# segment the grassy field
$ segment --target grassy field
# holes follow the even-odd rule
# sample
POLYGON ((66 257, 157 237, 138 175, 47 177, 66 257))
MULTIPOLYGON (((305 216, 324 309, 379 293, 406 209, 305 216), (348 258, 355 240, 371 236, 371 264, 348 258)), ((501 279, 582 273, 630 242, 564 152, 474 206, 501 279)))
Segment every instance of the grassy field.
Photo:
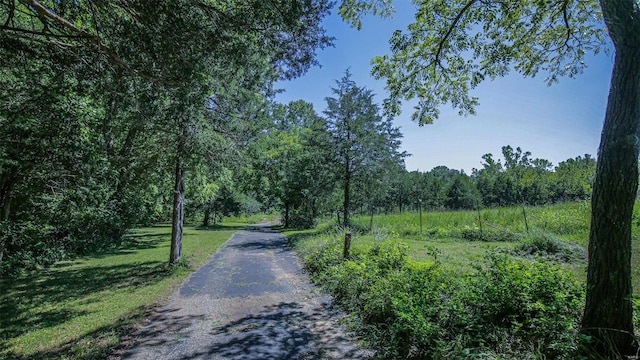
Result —
MULTIPOLYGON (((369 216, 357 216, 353 218, 355 231, 352 242, 354 247, 369 247, 376 242, 388 239, 397 239, 408 246, 410 257, 415 260, 433 260, 435 256, 449 269, 461 272, 469 271, 473 262, 481 259, 489 252, 494 252, 498 249, 513 249, 529 239, 542 236, 554 239, 560 244, 577 250, 579 259, 561 262, 563 267, 569 270, 581 281, 586 280, 586 251, 588 240, 590 221, 590 203, 585 201, 540 207, 525 207, 526 223, 522 207, 510 207, 481 209, 479 218, 477 211, 422 212, 422 231, 420 230, 420 214, 408 212, 402 214, 374 215, 372 224, 369 216)), ((640 202, 635 206, 632 232, 633 252, 632 260, 633 286, 636 295, 640 295, 640 202)), ((326 231, 328 224, 322 224, 319 230, 326 231)), ((537 254, 522 254, 534 258, 537 254)), ((319 238, 315 242, 325 241, 319 238)))
POLYGON ((245 227, 239 223, 227 223, 207 229, 187 227, 183 244, 184 261, 176 267, 167 266, 170 246, 171 227, 167 225, 132 230, 123 246, 118 250, 56 263, 53 267, 0 282, 0 359, 31 359, 35 358, 66 359, 101 359, 105 357, 109 349, 118 344, 121 337, 131 325, 140 320, 153 307, 167 298, 173 291, 192 271, 200 266, 236 231, 245 227))
MULTIPOLYGON (((351 325, 387 358, 430 358, 535 359, 542 358, 573 359, 582 358, 580 338, 576 331, 583 306, 587 263, 587 248, 590 220, 590 205, 587 201, 540 207, 483 209, 479 211, 428 212, 422 213, 422 229, 419 213, 410 213, 353 217, 351 256, 348 260, 341 259, 344 229, 326 222, 312 231, 286 232, 291 242, 303 256, 313 279, 334 297, 350 313, 351 325)), ((635 302, 639 303, 640 285, 640 206, 635 207, 632 235, 633 246, 632 265, 635 302)), ((640 328, 640 313, 636 313, 636 327, 640 328)))

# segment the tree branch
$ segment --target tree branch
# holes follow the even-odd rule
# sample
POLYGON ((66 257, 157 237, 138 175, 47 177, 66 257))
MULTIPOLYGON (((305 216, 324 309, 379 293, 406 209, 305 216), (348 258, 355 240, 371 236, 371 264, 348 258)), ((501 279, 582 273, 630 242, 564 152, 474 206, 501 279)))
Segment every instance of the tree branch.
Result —
POLYGON ((99 50, 110 58, 114 62, 121 67, 148 80, 157 80, 152 76, 132 68, 128 65, 113 51, 103 43, 95 36, 90 34, 85 30, 77 27, 61 17, 53 13, 37 1, 35 0, 18 0, 23 4, 32 8, 38 13, 38 17, 42 19, 50 19, 74 33, 79 34, 79 37, 87 40, 99 48, 99 50))
POLYGON ((7 27, 13 19, 15 12, 15 4, 14 0, 9 0, 9 12, 6 20, 4 26, 7 27))
POLYGON ((446 42, 453 32, 453 31, 457 26, 458 22, 462 19, 463 16, 471 7, 477 0, 470 0, 458 13, 451 24, 449 26, 447 32, 443 38, 440 41, 437 47, 436 53, 434 61, 442 68, 442 66, 440 63, 440 57, 445 46, 446 42))

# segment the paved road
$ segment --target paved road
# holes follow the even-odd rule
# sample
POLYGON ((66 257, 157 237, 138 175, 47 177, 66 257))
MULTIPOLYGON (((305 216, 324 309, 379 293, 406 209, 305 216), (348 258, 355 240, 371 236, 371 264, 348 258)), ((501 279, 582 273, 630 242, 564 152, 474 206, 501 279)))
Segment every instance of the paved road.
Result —
POLYGON ((321 294, 310 283, 303 271, 294 252, 288 247, 285 237, 265 226, 256 226, 252 230, 237 233, 217 252, 207 264, 194 273, 166 305, 156 310, 135 334, 135 346, 121 353, 123 359, 364 359, 372 357, 371 352, 358 349, 354 340, 344 330, 338 322, 341 317, 339 312, 331 309, 330 298, 321 294))

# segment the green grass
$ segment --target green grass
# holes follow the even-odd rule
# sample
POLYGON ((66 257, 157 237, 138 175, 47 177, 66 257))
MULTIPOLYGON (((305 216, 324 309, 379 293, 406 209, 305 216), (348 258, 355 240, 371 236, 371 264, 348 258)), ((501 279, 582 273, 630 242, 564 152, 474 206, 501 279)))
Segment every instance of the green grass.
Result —
MULTIPOLYGON (((400 241, 408 246, 410 258, 414 260, 433 260, 437 257, 443 266, 458 273, 466 273, 473 270, 473 263, 483 259, 487 252, 506 251, 513 249, 528 237, 537 234, 546 234, 567 242, 583 247, 585 254, 588 241, 590 218, 590 202, 584 201, 546 206, 525 208, 529 232, 527 232, 522 206, 481 209, 479 222, 478 211, 422 212, 422 232, 420 228, 420 215, 416 212, 409 212, 401 214, 377 215, 373 217, 373 231, 369 231, 370 217, 365 215, 352 217, 355 231, 352 242, 352 247, 370 247, 373 242, 388 239, 400 241), (480 230, 482 225, 482 237, 480 230)), ((640 297, 640 207, 638 202, 635 207, 632 231, 632 265, 634 294, 640 297)), ((560 264, 581 281, 586 281, 586 261, 573 261, 560 264)), ((307 248, 326 241, 326 237, 319 237, 298 242, 302 252, 307 248)), ((324 224, 322 229, 317 231, 327 233, 328 225, 324 224)))
MULTIPOLYGON (((373 223, 374 229, 403 239, 428 240, 454 238, 459 238, 462 232, 466 230, 474 230, 479 232, 481 227, 484 234, 492 234, 496 233, 511 234, 526 233, 526 225, 522 206, 484 209, 480 210, 480 222, 476 211, 422 212, 422 232, 420 228, 420 217, 418 213, 409 213, 374 216, 373 223)), ((585 245, 588 239, 590 206, 590 202, 580 202, 541 207, 526 207, 525 212, 530 231, 539 230, 548 231, 561 236, 566 240, 585 245)), ((358 216, 353 219, 354 225, 359 229, 369 229, 370 220, 369 216, 358 216)))
POLYGON ((104 358, 109 350, 118 344, 122 335, 156 305, 165 300, 188 275, 203 264, 241 225, 228 227, 220 226, 210 229, 186 228, 183 244, 183 262, 175 267, 168 267, 171 226, 160 226, 138 229, 131 231, 123 247, 114 251, 57 263, 53 267, 13 278, 0 280, 0 359, 7 358, 29 359, 34 358, 52 358, 97 359, 104 358))
MULTIPOLYGON (((540 207, 525 207, 528 231, 522 207, 482 209, 478 220, 478 211, 424 212, 421 230, 419 213, 407 213, 375 216, 370 231, 370 216, 353 216, 351 257, 347 260, 342 259, 343 229, 326 223, 312 231, 290 233, 290 241, 304 256, 307 268, 316 282, 336 297, 337 301, 350 313, 350 324, 387 358, 424 358, 416 350, 428 352, 433 351, 432 358, 470 358, 472 354, 482 358, 543 358, 576 358, 579 342, 576 333, 582 308, 587 265, 586 256, 590 223, 590 205, 587 201, 540 207), (407 250, 408 260, 389 271, 388 261, 394 259, 394 247, 407 250), (517 321, 505 325, 502 311, 517 309, 512 315, 517 321), (523 308, 532 317, 523 322, 518 320, 523 308), (493 319, 486 307, 495 305, 496 315, 493 319), (548 294, 558 295, 549 303, 548 294), (564 297, 568 288, 574 296, 564 297), (549 261, 534 261, 541 257, 549 261)), ((640 303, 640 206, 635 207, 632 231, 632 278, 636 305, 640 303)), ((640 312, 635 311, 636 328, 640 322, 640 312)))

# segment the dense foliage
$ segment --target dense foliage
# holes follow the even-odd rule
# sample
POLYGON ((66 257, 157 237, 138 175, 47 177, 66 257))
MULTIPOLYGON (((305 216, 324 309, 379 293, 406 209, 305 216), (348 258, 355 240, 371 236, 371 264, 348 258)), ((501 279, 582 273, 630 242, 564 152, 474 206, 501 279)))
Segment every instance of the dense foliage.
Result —
POLYGON ((297 77, 316 64, 315 51, 332 43, 319 23, 328 13, 330 3, 295 1, 234 1, 222 3, 206 1, 130 1, 108 2, 25 1, 9 0, 0 2, 0 172, 0 272, 49 264, 66 256, 114 246, 131 226, 174 219, 171 262, 179 261, 183 218, 195 212, 221 214, 236 213, 228 171, 235 170, 232 160, 239 152, 237 146, 247 142, 262 128, 275 80, 297 77), (185 201, 185 192, 191 185, 190 198, 185 201))
POLYGON ((583 289, 566 271, 551 263, 542 260, 528 261, 497 253, 475 264, 476 270, 461 277, 455 272, 440 265, 439 261, 423 262, 409 260, 406 246, 396 240, 377 241, 369 247, 356 249, 348 260, 342 259, 340 237, 324 235, 315 245, 307 248, 305 261, 313 279, 329 291, 346 310, 355 315, 355 324, 377 348, 382 358, 411 359, 503 358, 514 359, 537 358, 572 359, 576 357, 578 346, 577 328, 584 299, 583 289))
POLYGON ((323 117, 304 100, 281 105, 270 102, 273 80, 298 76, 314 63, 314 50, 331 42, 318 25, 328 6, 325 2, 289 8, 284 2, 271 4, 235 2, 222 10, 208 3, 162 5, 126 1, 112 4, 37 2, 30 9, 20 2, 10 1, 0 11, 3 21, 0 72, 0 222, 0 271, 39 267, 72 254, 85 253, 116 245, 131 226, 169 220, 173 211, 176 228, 185 219, 209 225, 224 216, 279 209, 287 226, 310 227, 320 216, 335 215, 345 224, 351 212, 371 214, 412 209, 456 209, 521 203, 538 204, 589 197, 594 160, 590 157, 571 159, 552 170, 548 161, 529 159, 530 154, 504 147, 505 166, 487 153, 483 167, 469 175, 441 166, 427 172, 407 172, 401 163, 405 155, 399 151, 401 135, 389 119, 382 118, 369 90, 356 85, 347 74, 331 90, 323 117), (291 33, 298 43, 279 41, 291 33), (169 12, 173 21, 162 21, 169 12))

